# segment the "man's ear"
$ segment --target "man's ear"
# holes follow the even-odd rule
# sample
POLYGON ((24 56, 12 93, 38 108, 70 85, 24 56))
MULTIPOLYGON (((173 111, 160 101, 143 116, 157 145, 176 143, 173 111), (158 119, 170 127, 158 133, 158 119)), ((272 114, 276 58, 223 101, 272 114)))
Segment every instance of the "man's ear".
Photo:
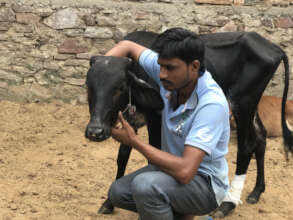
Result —
POLYGON ((198 60, 193 60, 191 64, 192 71, 197 72, 199 73, 200 67, 200 61, 198 60))
POLYGON ((132 89, 133 93, 133 95, 136 101, 142 108, 152 110, 162 110, 164 106, 163 100, 162 99, 158 88, 155 88, 147 82, 135 76, 135 74, 129 71, 128 72, 127 74, 128 78, 128 82, 132 89))

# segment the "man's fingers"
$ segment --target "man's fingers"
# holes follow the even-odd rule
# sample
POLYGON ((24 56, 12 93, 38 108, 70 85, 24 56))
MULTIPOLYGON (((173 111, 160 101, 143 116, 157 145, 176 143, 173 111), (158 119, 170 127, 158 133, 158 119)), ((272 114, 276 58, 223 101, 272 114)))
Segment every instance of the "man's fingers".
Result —
POLYGON ((119 118, 118 117, 117 121, 116 121, 114 126, 113 127, 113 128, 120 129, 122 128, 122 124, 119 118))
POLYGON ((111 131, 112 136, 114 136, 121 133, 120 129, 118 128, 112 128, 111 131))
POLYGON ((125 120, 121 111, 119 111, 118 117, 123 126, 125 125, 126 120, 125 120))
POLYGON ((115 123, 113 127, 114 128, 119 128, 119 123, 120 125, 119 118, 115 123))
POLYGON ((124 119, 122 112, 120 111, 118 115, 118 118, 121 123, 123 128, 128 129, 132 128, 131 127, 129 123, 128 123, 126 119, 125 121, 125 117, 124 119))

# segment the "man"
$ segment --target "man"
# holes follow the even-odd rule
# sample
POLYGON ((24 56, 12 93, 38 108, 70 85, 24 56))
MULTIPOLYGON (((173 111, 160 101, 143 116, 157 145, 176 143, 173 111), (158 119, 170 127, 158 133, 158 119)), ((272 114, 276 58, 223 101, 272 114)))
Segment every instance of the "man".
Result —
POLYGON ((109 197, 113 205, 125 209, 138 212, 141 220, 153 220, 192 219, 194 215, 204 215, 216 209, 225 196, 228 190, 228 168, 225 156, 228 151, 228 144, 230 132, 229 121, 229 108, 225 97, 221 89, 213 79, 209 72, 205 71, 204 60, 205 47, 200 38, 194 33, 181 28, 172 28, 159 35, 154 43, 152 51, 131 41, 122 41, 108 52, 106 56, 127 56, 137 61, 154 80, 158 83, 164 104, 162 112, 162 151, 150 145, 141 141, 132 128, 124 119, 120 111, 118 118, 122 127, 112 128, 112 137, 118 141, 134 148, 144 155, 151 164, 119 179, 113 183, 109 191, 109 197))

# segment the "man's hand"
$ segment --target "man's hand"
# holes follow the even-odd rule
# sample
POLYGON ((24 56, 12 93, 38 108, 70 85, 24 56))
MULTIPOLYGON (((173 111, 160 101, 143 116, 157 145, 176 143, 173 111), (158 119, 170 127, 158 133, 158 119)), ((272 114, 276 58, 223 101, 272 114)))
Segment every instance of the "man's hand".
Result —
POLYGON ((129 146, 131 146, 131 144, 136 137, 135 131, 123 117, 122 113, 120 112, 119 111, 118 118, 118 123, 120 122, 122 127, 120 128, 117 126, 111 130, 112 136, 113 138, 119 142, 129 146))

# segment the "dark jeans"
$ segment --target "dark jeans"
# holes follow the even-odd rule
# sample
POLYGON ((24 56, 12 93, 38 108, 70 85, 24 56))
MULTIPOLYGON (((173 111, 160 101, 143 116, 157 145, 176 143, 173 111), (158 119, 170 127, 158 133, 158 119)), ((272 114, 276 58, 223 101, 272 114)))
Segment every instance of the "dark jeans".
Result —
POLYGON ((218 207, 215 196, 210 181, 209 177, 203 174, 198 173, 189 184, 181 184, 171 176, 161 171, 155 165, 148 165, 140 169, 113 182, 109 191, 109 197, 113 205, 117 207, 133 211, 138 212, 141 220, 166 220, 181 219, 182 215, 190 214, 199 216, 204 215, 209 213, 218 207))

